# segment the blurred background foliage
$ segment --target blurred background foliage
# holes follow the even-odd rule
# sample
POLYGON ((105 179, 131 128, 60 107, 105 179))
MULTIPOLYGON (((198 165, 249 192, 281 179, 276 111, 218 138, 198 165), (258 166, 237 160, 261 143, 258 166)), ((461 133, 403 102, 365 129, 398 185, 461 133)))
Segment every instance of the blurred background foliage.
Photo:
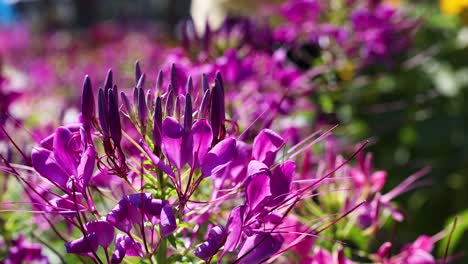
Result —
MULTIPOLYGON (((354 140, 370 139, 371 143, 369 150, 375 154, 376 167, 388 170, 389 174, 387 189, 394 186, 418 168, 428 165, 432 168, 427 185, 398 199, 407 211, 406 218, 407 224, 395 227, 396 235, 404 240, 414 238, 420 233, 435 234, 445 225, 450 226, 453 221, 448 221, 447 216, 460 215, 457 227, 459 231, 466 230, 468 221, 466 207, 468 199, 468 148, 468 105, 465 104, 468 94, 468 31, 463 16, 448 16, 440 11, 438 1, 412 1, 408 7, 422 22, 411 49, 405 58, 401 58, 401 67, 390 66, 374 75, 374 69, 365 69, 365 76, 350 83, 343 83, 341 89, 331 92, 324 91, 322 102, 332 102, 333 106, 328 110, 337 113, 337 118, 343 123, 338 133, 354 140)), ((459 238, 457 249, 468 249, 468 238, 459 238)))

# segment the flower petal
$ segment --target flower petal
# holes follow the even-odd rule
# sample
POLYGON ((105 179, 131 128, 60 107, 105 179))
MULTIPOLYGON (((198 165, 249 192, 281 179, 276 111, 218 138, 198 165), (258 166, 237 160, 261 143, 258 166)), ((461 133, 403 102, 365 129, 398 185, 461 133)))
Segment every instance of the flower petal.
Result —
POLYGON ((247 183, 246 190, 246 203, 249 207, 249 210, 252 212, 256 210, 259 207, 266 204, 270 200, 272 193, 270 189, 270 179, 269 175, 265 173, 260 173, 262 174, 257 174, 251 177, 250 181, 247 183))
POLYGON ((54 156, 57 162, 64 168, 68 175, 72 175, 77 176, 77 168, 79 163, 79 159, 77 155, 70 149, 72 141, 74 135, 68 128, 64 127, 60 127, 56 130, 54 138, 53 147, 54 156))
POLYGON ((111 224, 106 221, 102 220, 96 220, 98 221, 93 221, 86 223, 86 228, 89 233, 90 234, 94 234, 96 237, 97 243, 105 249, 113 242, 115 231, 114 233, 114 228, 111 224))
POLYGON ((185 145, 190 145, 191 140, 187 140, 184 135, 185 135, 183 128, 178 122, 178 121, 171 117, 167 117, 163 122, 162 127, 162 150, 164 154, 167 158, 170 164, 171 164, 180 170, 188 161, 187 152, 192 152, 192 149, 185 145))
POLYGON ((219 249, 224 243, 226 239, 226 231, 222 226, 218 225, 216 226, 215 226, 209 231, 207 240, 198 247, 195 251, 195 255, 201 259, 207 261, 215 255, 219 249))
POLYGON ((223 254, 227 252, 230 252, 234 250, 237 246, 242 233, 243 223, 244 220, 245 206, 240 206, 233 209, 230 214, 226 228, 227 230, 227 236, 224 248, 223 254))
POLYGON ((262 263, 279 250, 284 240, 281 235, 260 234, 256 234, 247 238, 243 245, 238 254, 238 259, 237 263, 247 263, 251 264, 258 263, 262 263))
POLYGON ((52 152, 46 149, 39 148, 41 149, 35 149, 32 151, 31 158, 32 164, 35 170, 43 177, 56 184, 64 189, 68 188, 67 187, 67 183, 69 176, 64 170, 61 166, 59 166, 52 152))
POLYGON ((228 138, 223 140, 214 146, 205 156, 201 164, 202 174, 204 177, 211 176, 213 169, 220 165, 226 164, 227 162, 231 161, 234 156, 236 148, 236 140, 233 138, 228 138))
POLYGON ((171 167, 164 163, 159 157, 154 154, 144 142, 140 142, 140 144, 155 166, 160 169, 170 177, 171 177, 173 180, 175 176, 174 172, 171 167))
POLYGON ((286 161, 286 162, 275 168, 271 177, 270 187, 273 198, 272 203, 268 204, 271 206, 276 205, 283 201, 286 197, 289 192, 290 192, 291 188, 292 179, 294 175, 296 167, 294 161, 286 161))
POLYGON ((132 224, 129 218, 128 207, 128 203, 129 202, 124 199, 122 199, 107 215, 106 220, 120 230, 127 233, 131 230, 132 226, 132 224))
POLYGON ((82 188, 86 188, 93 174, 95 164, 96 156, 96 152, 93 146, 89 144, 86 150, 83 154, 82 154, 80 162, 77 169, 77 174, 78 180, 83 184, 82 188))
POLYGON ((211 127, 206 120, 199 120, 192 126, 193 144, 193 151, 194 163, 192 167, 198 167, 199 165, 210 148, 213 137, 211 127))
POLYGON ((80 254, 84 254, 89 253, 93 251, 96 251, 98 247, 97 239, 95 234, 90 234, 86 237, 88 238, 83 237, 67 243, 65 245, 67 253, 80 254))
POLYGON ((375 171, 371 176, 371 191, 374 193, 379 192, 383 187, 386 181, 387 173, 386 171, 375 171))
POLYGON ((173 232, 174 232, 177 227, 175 217, 173 213, 173 210, 171 206, 167 205, 162 208, 160 220, 160 225, 163 237, 167 237, 169 235, 173 232))
POLYGON ((115 241, 115 250, 112 256, 111 263, 112 264, 116 264, 121 263, 125 255, 132 256, 141 256, 143 255, 142 248, 141 244, 136 241, 127 235, 119 234, 118 234, 115 241))
POLYGON ((253 150, 252 155, 254 159, 260 161, 264 163, 268 166, 270 166, 274 163, 277 153, 284 143, 284 139, 282 137, 271 130, 268 129, 264 129, 255 137, 253 145, 253 150))

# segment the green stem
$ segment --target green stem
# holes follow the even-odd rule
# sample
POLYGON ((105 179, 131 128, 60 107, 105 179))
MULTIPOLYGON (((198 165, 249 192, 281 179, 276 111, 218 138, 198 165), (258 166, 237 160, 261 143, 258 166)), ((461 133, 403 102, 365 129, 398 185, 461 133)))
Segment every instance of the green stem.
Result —
POLYGON ((157 255, 156 254, 157 262, 159 264, 163 264, 167 263, 167 240, 164 238, 162 238, 159 245, 157 255))
POLYGON ((157 169, 158 180, 159 182, 161 193, 161 199, 164 200, 166 196, 164 180, 163 173, 160 169, 157 169))

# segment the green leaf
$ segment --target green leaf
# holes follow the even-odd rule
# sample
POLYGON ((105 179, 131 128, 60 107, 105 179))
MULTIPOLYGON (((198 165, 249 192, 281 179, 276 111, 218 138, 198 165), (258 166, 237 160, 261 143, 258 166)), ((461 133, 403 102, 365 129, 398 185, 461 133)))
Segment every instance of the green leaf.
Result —
POLYGON ((445 229, 446 235, 439 244, 438 251, 437 251, 439 256, 444 256, 445 250, 447 246, 449 235, 453 227, 454 221, 457 216, 457 223, 453 232, 450 243, 448 253, 449 255, 453 253, 457 245, 461 240, 464 234, 468 229, 468 210, 466 210, 456 216, 452 217, 447 221, 445 229))
POLYGON ((174 235, 171 235, 167 237, 168 240, 173 247, 177 249, 177 245, 174 235))

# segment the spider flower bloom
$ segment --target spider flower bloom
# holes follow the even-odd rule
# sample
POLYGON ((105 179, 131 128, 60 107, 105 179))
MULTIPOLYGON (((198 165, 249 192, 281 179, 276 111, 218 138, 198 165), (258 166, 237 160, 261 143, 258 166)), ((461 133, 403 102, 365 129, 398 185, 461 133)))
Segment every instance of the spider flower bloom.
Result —
MULTIPOLYGON (((224 232, 216 226, 211 230, 205 243, 201 244, 196 251, 199 257, 205 260, 210 259, 217 254, 217 249, 221 249, 220 256, 221 260, 228 254, 230 259, 235 255, 234 261, 241 263, 260 263, 269 259, 273 259, 292 247, 299 246, 311 249, 305 241, 311 236, 317 235, 325 229, 303 228, 298 228, 294 225, 301 224, 296 221, 292 226, 288 226, 288 214, 303 198, 305 192, 327 177, 322 178, 312 185, 302 188, 296 188, 292 185, 296 169, 295 162, 288 160, 275 164, 278 152, 285 145, 285 140, 271 130, 265 129, 255 138, 250 156, 243 161, 247 164, 247 168, 240 177, 230 178, 230 166, 217 173, 226 178, 222 184, 215 186, 222 189, 224 184, 233 184, 242 191, 243 203, 231 210, 224 232), (300 233, 292 237, 287 235, 289 231, 293 232, 298 229, 300 233), (290 242, 295 242, 290 245, 284 245, 285 238, 290 242)), ((353 211, 361 205, 358 205, 347 213, 353 211)))
POLYGON ((77 130, 73 127, 59 127, 52 136, 41 143, 47 146, 51 140, 53 144, 46 147, 41 147, 34 149, 31 155, 31 159, 33 167, 40 175, 48 180, 62 190, 69 194, 73 193, 72 181, 75 181, 77 190, 81 192, 87 187, 93 173, 96 159, 96 151, 93 145, 87 143, 86 135, 83 130, 77 130))
POLYGON ((143 217, 151 220, 153 216, 157 218, 164 237, 168 235, 174 231, 176 227, 175 219, 172 208, 166 200, 153 199, 151 193, 142 193, 140 194, 133 194, 125 196, 111 211, 107 216, 107 221, 122 231, 126 233, 130 232, 133 223, 140 223, 142 218, 143 217))
POLYGON ((98 246, 101 246, 106 252, 108 247, 112 244, 114 237, 114 227, 107 222, 102 220, 93 221, 86 223, 85 227, 86 231, 86 237, 82 237, 76 240, 66 243, 65 247, 68 253, 80 254, 89 253, 98 249, 98 246))
POLYGON ((246 17, 237 17, 229 16, 224 19, 220 27, 214 30, 213 30, 207 22, 204 32, 196 32, 194 26, 192 18, 182 24, 180 37, 184 48, 192 54, 197 54, 198 56, 201 50, 203 55, 206 53, 215 55, 221 49, 227 50, 232 49, 238 49, 251 48, 257 51, 263 51, 271 53, 273 49, 273 34, 271 30, 268 26, 254 22, 253 20, 246 17))
POLYGON ((138 256, 142 257, 143 255, 143 251, 140 243, 139 243, 127 235, 118 234, 115 241, 116 247, 111 260, 111 264, 116 264, 121 263, 125 256, 138 256))
POLYGON ((399 253, 393 256, 389 256, 392 247, 392 243, 386 242, 379 248, 377 253, 372 258, 376 261, 387 264, 405 263, 412 264, 434 264, 439 262, 431 254, 432 249, 433 251, 434 245, 438 238, 421 235, 412 243, 406 245, 401 249, 399 253))
MULTIPOLYGON (((114 77, 111 70, 103 86, 98 92, 97 113, 82 109, 82 124, 59 127, 54 134, 42 141, 40 146, 31 154, 34 171, 63 191, 46 200, 49 215, 55 213, 72 228, 80 229, 81 235, 65 242, 67 252, 88 257, 99 263, 102 250, 112 263, 121 263, 126 256, 138 256, 144 260, 154 258, 163 263, 178 257, 199 258, 208 262, 215 256, 221 261, 235 261, 239 263, 259 263, 277 258, 288 250, 311 250, 315 237, 364 203, 355 202, 353 208, 345 208, 342 216, 326 224, 323 218, 317 226, 305 223, 302 218, 293 216, 297 208, 304 209, 297 204, 311 202, 309 198, 316 195, 318 185, 349 161, 337 162, 318 178, 306 180, 307 186, 296 179, 296 156, 327 136, 329 131, 316 138, 315 133, 289 150, 280 151, 288 144, 285 139, 271 129, 263 129, 251 140, 238 138, 227 121, 233 104, 226 100, 225 81, 220 74, 215 74, 211 84, 207 76, 203 76, 198 87, 190 76, 184 83, 179 69, 172 65, 166 83, 161 70, 154 88, 145 87, 145 73, 138 63, 135 72, 135 85, 132 98, 123 92, 117 100, 117 88, 113 83, 114 77), (122 183, 119 190, 114 190, 110 183, 115 177, 122 183), (99 171, 93 174, 97 159, 99 171), (106 153, 100 158, 98 151, 106 153)), ((83 105, 93 106, 93 98, 89 78, 86 78, 83 87, 83 105)), ((366 177, 372 174, 367 163, 362 170, 366 177)), ((382 197, 389 200, 398 193, 394 192, 382 197)))
POLYGON ((179 76, 179 71, 175 65, 171 65, 170 76, 167 86, 165 86, 163 75, 160 70, 156 84, 156 89, 145 89, 143 79, 145 75, 140 68, 140 78, 134 91, 132 104, 125 93, 121 93, 121 97, 127 112, 126 114, 138 129, 142 138, 140 144, 151 161, 172 180, 182 204, 189 198, 203 179, 211 175, 216 168, 227 163, 234 157, 235 149, 235 140, 227 135, 226 128, 223 81, 220 74, 215 75, 215 84, 210 88, 205 76, 203 80, 200 93, 194 89, 192 80, 189 76, 186 82, 185 89, 179 76), (190 169, 188 181, 183 182, 182 175, 187 164, 190 169), (149 94, 154 95, 156 101, 147 101, 151 98, 142 94, 149 94), (200 168, 201 175, 195 180, 195 173, 200 168), (146 129, 149 125, 153 125, 153 129, 146 129))
POLYGON ((364 64, 375 63, 381 60, 387 60, 394 56, 399 54, 407 48, 411 41, 411 35, 417 27, 418 22, 408 18, 402 11, 384 3, 375 6, 359 8, 354 10, 351 15, 351 24, 356 45, 353 49, 358 51, 358 56, 364 59, 364 64))

